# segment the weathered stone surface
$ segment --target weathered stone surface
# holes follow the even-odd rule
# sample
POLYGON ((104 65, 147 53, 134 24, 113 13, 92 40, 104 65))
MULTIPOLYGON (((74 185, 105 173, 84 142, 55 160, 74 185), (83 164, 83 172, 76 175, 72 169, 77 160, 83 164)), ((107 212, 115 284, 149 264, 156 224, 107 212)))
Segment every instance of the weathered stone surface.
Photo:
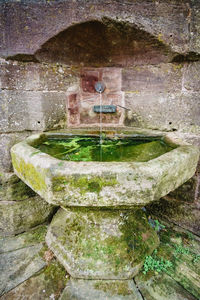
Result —
POLYGON ((68 280, 65 269, 54 259, 48 266, 38 273, 13 289, 9 292, 5 294, 1 297, 1 300, 13 300, 30 299, 45 300, 50 299, 57 300, 62 292, 68 280))
MULTIPOLYGON (((199 287, 200 265, 199 260, 200 242, 199 244, 200 239, 196 236, 178 226, 174 226, 172 223, 164 222, 165 228, 159 232, 160 242, 157 252, 152 255, 152 258, 161 261, 161 259, 171 261, 171 267, 168 267, 164 272, 166 273, 159 273, 159 268, 154 271, 151 271, 152 262, 148 262, 149 269, 145 275, 141 272, 134 278, 144 298, 148 300, 165 299, 199 299, 199 287)), ((162 225, 164 221, 159 219, 162 225)))
POLYGON ((200 4, 198 0, 197 0, 193 2, 193 8, 191 12, 191 21, 192 19, 191 26, 191 44, 190 48, 192 52, 196 52, 199 53, 200 51, 200 24, 200 4))
POLYGON ((7 173, 4 172, 0 173, 0 201, 18 201, 27 199, 27 198, 35 196, 35 192, 28 186, 23 182, 13 173, 7 173))
MULTIPOLYGON (((164 221, 163 219, 159 219, 162 224, 165 225, 165 229, 159 232, 159 236, 161 241, 160 247, 162 248, 163 245, 169 245, 176 249, 176 247, 178 247, 186 249, 187 251, 183 251, 183 249, 177 249, 176 254, 177 254, 177 258, 181 257, 181 253, 183 252, 187 252, 189 255, 195 267, 195 264, 199 264, 198 256, 200 252, 200 239, 197 235, 193 234, 189 231, 168 221, 164 221), (196 263, 192 260, 196 258, 196 263)), ((152 217, 155 219, 155 216, 152 217)))
POLYGON ((174 300, 195 300, 197 299, 188 292, 179 284, 174 280, 166 274, 156 275, 151 274, 145 275, 141 273, 139 275, 135 277, 135 280, 140 291, 143 296, 143 299, 148 300, 163 300, 167 299, 174 300))
POLYGON ((158 94, 157 93, 139 92, 131 92, 129 93, 125 93, 125 107, 129 108, 133 112, 128 114, 125 120, 125 124, 131 126, 135 126, 135 121, 134 114, 138 116, 136 125, 139 121, 139 126, 143 128, 147 128, 163 130, 179 130, 184 132, 199 133, 200 129, 200 121, 199 117, 200 113, 199 109, 200 105, 199 104, 200 98, 198 93, 190 92, 167 94, 162 93, 158 94))
POLYGON ((43 130, 52 129, 60 125, 62 121, 64 122, 66 118, 66 92, 53 92, 31 91, 9 90, 2 90, 0 96, 1 113, 0 130, 2 132, 6 132, 30 130, 43 130))
MULTIPOLYGON (((2 33, 4 37, 0 53, 5 56, 21 53, 32 54, 41 47, 42 44, 68 27, 73 24, 93 20, 101 20, 105 17, 132 24, 137 28, 144 30, 163 42, 176 52, 185 53, 189 52, 190 42, 190 37, 189 26, 194 21, 190 14, 197 8, 193 6, 197 1, 188 4, 187 0, 179 1, 175 1, 171 2, 170 0, 164 2, 146 1, 123 2, 119 1, 109 2, 103 0, 99 1, 92 1, 82 2, 78 1, 44 2, 30 1, 32 2, 13 2, 9 1, 5 3, 1 2, 2 33)), ((194 20, 198 25, 198 19, 194 20)))
MULTIPOLYGON (((15 144, 21 141, 29 135, 30 133, 25 132, 21 133, 17 133, 17 132, 14 134, 0 134, 0 172, 2 176, 5 173, 3 172, 8 172, 12 171, 12 166, 10 152, 11 147, 15 144)), ((1 124, 1 120, 0 122, 1 124)))
POLYGON ((194 256, 190 254, 186 253, 179 255, 174 247, 166 245, 161 245, 160 250, 159 248, 158 254, 171 261, 174 261, 174 257, 178 257, 178 259, 176 259, 174 264, 174 268, 171 268, 168 272, 171 278, 178 282, 181 285, 188 291, 198 299, 199 299, 200 295, 200 268, 199 259, 196 259, 198 260, 194 262, 194 256))
MULTIPOLYGON (((168 195, 168 200, 170 196, 171 197, 175 200, 190 202, 191 203, 193 207, 200 208, 200 162, 199 162, 194 176, 188 181, 177 189, 173 191, 168 195)), ((177 133, 178 136, 183 140, 192 144, 197 145, 200 149, 200 136, 198 135, 191 134, 185 133, 177 133)), ((193 226, 194 222, 191 218, 191 229, 193 226)))
POLYGON ((76 278, 93 279, 131 279, 139 270, 142 265, 145 256, 151 253, 158 245, 158 238, 154 230, 149 226, 142 210, 131 211, 129 210, 92 210, 81 208, 76 209, 60 209, 53 219, 48 230, 46 241, 49 247, 67 270, 69 274, 76 278))
POLYGON ((198 146, 200 149, 200 135, 196 134, 180 132, 176 132, 176 135, 180 137, 179 138, 191 144, 198 146))
POLYGON ((187 90, 194 91, 199 91, 200 89, 200 80, 199 76, 200 68, 200 62, 198 61, 196 62, 192 62, 185 64, 184 77, 183 83, 183 87, 187 90))
POLYGON ((34 274, 42 269, 47 264, 38 253, 42 250, 43 244, 36 244, 36 245, 21 249, 1 254, 0 255, 0 295, 1 295, 7 292, 33 275, 34 274))
MULTIPOLYGON (((197 147, 183 143, 176 139, 176 135, 168 134, 163 138, 168 142, 176 143, 178 147, 154 159, 144 162, 107 162, 61 161, 44 153, 36 151, 35 147, 29 147, 40 140, 45 141, 50 134, 37 135, 30 137, 25 141, 16 145, 12 149, 12 157, 15 173, 37 193, 48 202, 58 205, 64 206, 94 206, 111 207, 143 205, 160 198, 176 188, 191 178, 195 172, 199 156, 199 152, 197 147)), ((152 135, 152 131, 146 131, 147 135, 152 135)), ((62 138, 65 136, 60 132, 62 138)))
POLYGON ((100 21, 96 20, 73 25, 47 41, 42 46, 35 54, 35 56, 38 61, 63 63, 68 65, 85 66, 123 66, 137 64, 153 64, 170 61, 176 54, 163 43, 164 42, 160 36, 155 37, 141 29, 130 24, 106 18, 104 18, 100 21))
POLYGON ((3 253, 17 250, 35 245, 41 242, 44 242, 47 229, 47 225, 41 225, 34 228, 33 228, 28 231, 21 234, 19 234, 13 237, 5 237, 0 239, 0 254, 3 253))
POLYGON ((75 279, 71 278, 59 300, 82 300, 80 299, 89 300, 100 300, 104 299, 115 300, 141 300, 143 299, 137 289, 133 281, 134 280, 87 280, 75 279))
POLYGON ((166 93, 171 92, 180 91, 182 87, 183 64, 177 64, 167 64, 139 66, 135 66, 131 68, 126 68, 122 70, 122 90, 125 91, 135 93, 137 94, 143 92, 153 93, 155 96, 155 93, 166 93))
POLYGON ((26 200, 20 201, 0 201, 0 236, 4 236, 13 235, 27 230, 33 227, 45 222, 52 214, 55 208, 39 197, 36 197, 30 198, 26 200))
POLYGON ((184 201, 188 202, 193 203, 197 200, 199 192, 199 177, 200 176, 196 175, 192 177, 192 178, 177 189, 169 193, 168 197, 171 197, 177 200, 184 201))
POLYGON ((0 67, 1 65, 0 74, 0 89, 12 90, 35 91, 61 91, 66 92, 68 88, 76 84, 79 80, 79 79, 75 71, 63 65, 52 64, 26 63, 15 61, 14 62, 10 61, 0 60, 0 67))
POLYGON ((181 226, 182 227, 189 230, 197 235, 200 235, 200 211, 198 207, 195 207, 190 204, 185 203, 169 197, 162 198, 159 202, 157 202, 153 203, 148 206, 148 211, 156 216, 160 217, 181 226))

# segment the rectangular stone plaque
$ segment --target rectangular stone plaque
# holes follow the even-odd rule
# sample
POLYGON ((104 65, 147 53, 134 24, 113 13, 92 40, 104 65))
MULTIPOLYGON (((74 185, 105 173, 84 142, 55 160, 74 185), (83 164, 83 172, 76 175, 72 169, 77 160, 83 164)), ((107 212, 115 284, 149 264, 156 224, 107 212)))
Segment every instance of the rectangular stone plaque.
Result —
POLYGON ((116 111, 116 106, 114 105, 96 105, 93 107, 93 111, 97 113, 101 113, 99 112, 106 113, 115 113, 116 111))

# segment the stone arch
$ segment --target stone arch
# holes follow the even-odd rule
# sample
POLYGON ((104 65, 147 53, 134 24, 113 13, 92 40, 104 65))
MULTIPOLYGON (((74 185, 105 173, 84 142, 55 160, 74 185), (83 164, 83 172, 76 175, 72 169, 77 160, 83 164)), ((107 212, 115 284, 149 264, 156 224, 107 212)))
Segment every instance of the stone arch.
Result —
POLYGON ((154 64, 171 61, 175 55, 163 42, 149 33, 127 22, 121 22, 106 18, 99 20, 91 20, 75 24, 60 32, 45 42, 34 54, 34 58, 40 62, 62 63, 71 66, 71 65, 100 67, 111 66, 129 66, 137 64, 154 64))

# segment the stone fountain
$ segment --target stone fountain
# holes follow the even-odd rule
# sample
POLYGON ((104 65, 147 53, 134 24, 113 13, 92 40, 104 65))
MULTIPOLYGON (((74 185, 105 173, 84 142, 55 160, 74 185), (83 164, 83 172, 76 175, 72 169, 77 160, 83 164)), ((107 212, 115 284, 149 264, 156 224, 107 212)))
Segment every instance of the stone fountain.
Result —
MULTIPOLYGON (((65 138, 72 135, 72 132, 52 132, 34 135, 15 145, 11 151, 13 165, 16 175, 48 202, 60 207, 50 224, 46 239, 47 244, 72 277, 66 290, 66 300, 76 296, 80 299, 106 299, 106 290, 112 290, 120 297, 108 299, 133 299, 136 292, 131 279, 138 273, 142 266, 146 255, 150 255, 159 244, 159 240, 156 233, 149 224, 142 207, 151 202, 159 199, 178 187, 192 177, 195 171, 199 155, 198 148, 177 139, 175 134, 169 133, 162 134, 162 140, 168 144, 174 146, 172 150, 153 159, 143 162, 134 162, 63 161, 37 150, 37 146, 51 138, 65 138)), ((121 137, 128 136, 133 139, 138 136, 157 138, 161 135, 150 130, 139 131, 126 129, 117 132, 121 137)), ((81 130, 82 136, 95 134, 93 130, 81 130)), ((81 133, 74 129, 73 134, 81 133)), ((103 132, 112 135, 111 131, 103 132)))

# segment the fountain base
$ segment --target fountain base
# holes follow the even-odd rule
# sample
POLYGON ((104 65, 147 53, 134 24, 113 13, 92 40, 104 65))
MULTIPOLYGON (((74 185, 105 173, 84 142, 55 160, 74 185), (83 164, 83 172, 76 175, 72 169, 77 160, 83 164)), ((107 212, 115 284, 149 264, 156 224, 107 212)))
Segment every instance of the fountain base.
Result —
POLYGON ((159 244, 159 240, 155 232, 148 223, 144 212, 140 209, 129 210, 107 209, 100 209, 96 210, 89 208, 61 208, 54 217, 51 223, 46 237, 46 241, 49 247, 71 276, 75 278, 90 279, 118 280, 131 279, 136 275, 143 264, 146 255, 150 255, 159 244))

